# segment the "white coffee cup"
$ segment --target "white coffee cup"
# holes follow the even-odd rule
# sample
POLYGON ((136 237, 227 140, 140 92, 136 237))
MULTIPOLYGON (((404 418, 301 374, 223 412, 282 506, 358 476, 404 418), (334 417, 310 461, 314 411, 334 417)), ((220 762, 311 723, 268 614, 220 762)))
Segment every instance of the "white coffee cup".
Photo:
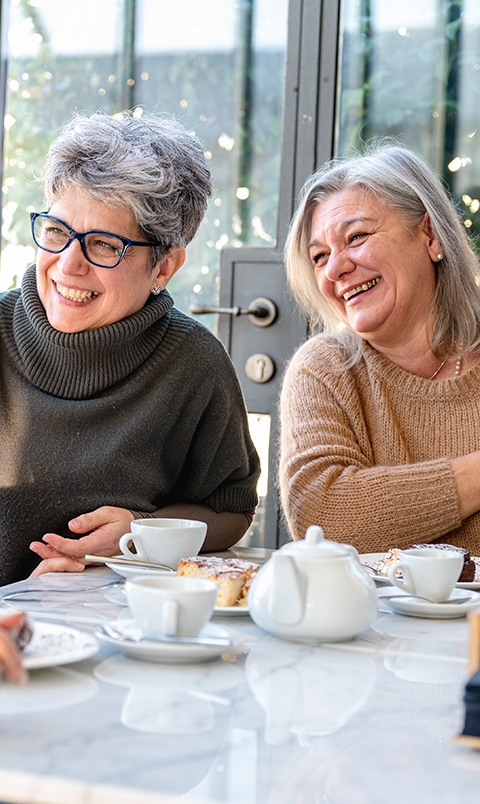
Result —
POLYGON ((389 580, 395 585, 409 594, 425 598, 435 603, 439 603, 448 599, 458 581, 463 565, 463 555, 456 551, 433 548, 407 549, 400 552, 400 560, 390 567, 388 573, 389 580), (398 571, 402 572, 402 577, 397 576, 398 571))
POLYGON ((198 578, 155 576, 149 577, 139 576, 127 581, 125 587, 129 607, 144 636, 171 636, 194 637, 198 635, 210 618, 213 612, 218 593, 218 585, 212 581, 198 578))
POLYGON ((124 555, 135 560, 164 564, 172 569, 176 569, 181 558, 196 556, 200 550, 206 537, 207 529, 206 523, 200 521, 184 519, 154 518, 150 519, 138 519, 131 522, 131 532, 123 535, 119 542, 119 548, 124 555), (128 546, 131 541, 135 545, 136 553, 132 552, 128 546))

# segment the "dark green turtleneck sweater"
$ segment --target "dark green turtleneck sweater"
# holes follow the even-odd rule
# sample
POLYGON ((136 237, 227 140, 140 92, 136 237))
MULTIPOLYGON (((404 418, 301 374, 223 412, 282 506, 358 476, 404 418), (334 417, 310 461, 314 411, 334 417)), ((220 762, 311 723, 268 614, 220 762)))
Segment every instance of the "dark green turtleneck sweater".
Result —
POLYGON ((172 503, 201 503, 218 513, 251 511, 255 506, 259 462, 249 435, 243 399, 231 361, 220 343, 205 327, 172 307, 173 302, 167 291, 149 299, 144 308, 129 318, 95 331, 67 334, 51 328, 36 290, 35 270, 26 273, 21 289, 0 294, 0 584, 5 584, 26 577, 40 560, 27 547, 49 531, 72 537, 67 525, 69 519, 107 504, 148 513, 172 503))

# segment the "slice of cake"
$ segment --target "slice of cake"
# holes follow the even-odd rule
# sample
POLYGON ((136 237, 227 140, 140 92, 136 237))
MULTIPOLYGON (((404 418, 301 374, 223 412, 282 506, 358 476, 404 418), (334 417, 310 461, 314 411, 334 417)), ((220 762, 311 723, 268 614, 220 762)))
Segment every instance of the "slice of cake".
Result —
POLYGON ((374 564, 371 565, 373 569, 375 569, 378 574, 387 577, 390 566, 400 560, 400 548, 391 548, 385 555, 385 556, 374 564))
POLYGON ((248 601, 248 591, 252 580, 259 568, 258 564, 237 558, 225 558, 205 556, 194 557, 181 559, 177 569, 177 575, 187 577, 194 577, 212 580, 218 584, 219 590, 216 606, 222 607, 239 606, 246 606, 248 601))

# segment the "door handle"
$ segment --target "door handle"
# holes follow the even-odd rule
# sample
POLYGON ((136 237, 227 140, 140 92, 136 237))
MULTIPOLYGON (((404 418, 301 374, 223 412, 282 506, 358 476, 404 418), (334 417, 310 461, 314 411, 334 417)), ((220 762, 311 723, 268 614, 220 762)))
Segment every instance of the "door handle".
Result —
POLYGON ((278 313, 277 307, 273 301, 267 298, 260 297, 253 300, 247 309, 239 306, 231 307, 218 307, 206 305, 191 305, 189 308, 191 314, 200 315, 209 313, 226 314, 231 315, 236 317, 242 315, 248 315, 250 322, 258 327, 269 327, 275 320, 278 313))

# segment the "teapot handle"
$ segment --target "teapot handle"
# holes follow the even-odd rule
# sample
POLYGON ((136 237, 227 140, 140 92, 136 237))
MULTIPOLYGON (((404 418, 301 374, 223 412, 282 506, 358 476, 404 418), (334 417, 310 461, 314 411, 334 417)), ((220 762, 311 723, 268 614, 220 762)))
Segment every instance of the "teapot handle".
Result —
POLYGON ((284 625, 296 625, 302 621, 304 614, 304 582, 293 558, 280 550, 272 556, 272 586, 269 601, 269 614, 275 622, 284 625))

